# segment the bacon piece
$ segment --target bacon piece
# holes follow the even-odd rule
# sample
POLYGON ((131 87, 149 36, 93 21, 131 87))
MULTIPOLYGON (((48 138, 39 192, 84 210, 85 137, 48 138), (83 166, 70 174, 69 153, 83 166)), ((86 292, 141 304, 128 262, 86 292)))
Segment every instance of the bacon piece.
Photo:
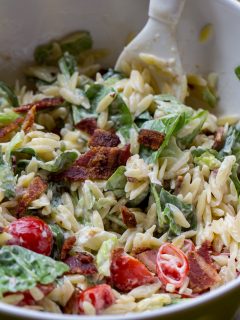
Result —
POLYGON ((80 156, 73 166, 68 169, 63 173, 63 177, 67 179, 72 181, 76 181, 90 179, 99 179, 104 180, 109 178, 119 166, 126 164, 127 160, 130 156, 130 145, 126 145, 125 147, 121 149, 116 147, 111 148, 109 147, 94 147, 92 148, 84 154, 80 156))
POLYGON ((97 120, 94 118, 86 118, 84 119, 83 119, 75 125, 76 128, 80 130, 89 134, 90 135, 92 135, 97 128, 97 120))
POLYGON ((36 105, 34 105, 27 113, 22 125, 22 130, 26 133, 28 133, 31 129, 34 123, 36 112, 36 105))
POLYGON ((24 119, 20 117, 18 118, 14 121, 8 125, 2 128, 0 128, 0 139, 4 138, 10 133, 14 131, 19 128, 20 124, 22 123, 24 119))
POLYGON ((151 249, 142 252, 136 255, 136 258, 142 262, 148 269, 150 271, 156 274, 156 260, 158 252, 158 249, 151 249))
POLYGON ((31 182, 28 188, 26 188, 18 200, 17 213, 18 216, 23 215, 26 210, 26 209, 31 202, 39 198, 43 192, 47 189, 47 184, 43 181, 41 177, 37 176, 31 181, 31 182))
POLYGON ((71 256, 64 260, 64 264, 65 262, 70 268, 70 270, 66 273, 71 274, 77 274, 88 275, 95 274, 97 271, 97 269, 93 261, 94 261, 93 256, 85 252, 81 252, 73 256, 71 256))
POLYGON ((57 98, 46 98, 42 100, 34 102, 29 104, 23 105, 13 110, 18 113, 23 113, 27 112, 34 106, 36 106, 36 109, 37 111, 46 109, 56 107, 60 105, 64 102, 64 99, 60 97, 55 97, 57 98))
POLYGON ((91 147, 103 146, 106 147, 116 147, 120 142, 120 140, 118 136, 113 132, 108 131, 99 129, 96 129, 93 134, 88 144, 90 148, 91 147))
POLYGON ((60 256, 61 260, 65 260, 69 252, 72 248, 75 242, 76 242, 76 237, 74 236, 70 236, 72 237, 68 237, 64 242, 62 247, 60 256))
POLYGON ((138 140, 139 143, 145 146, 150 148, 155 151, 159 149, 159 148, 163 142, 165 137, 165 134, 154 130, 142 129, 141 129, 139 133, 138 140))
POLYGON ((214 149, 218 151, 220 150, 223 145, 224 139, 224 127, 219 127, 216 132, 214 138, 214 143, 212 147, 214 149))
POLYGON ((195 250, 188 253, 188 259, 190 268, 189 275, 190 283, 190 287, 193 291, 193 293, 201 293, 207 290, 220 281, 220 277, 215 268, 212 262, 209 251, 209 246, 205 242, 199 250, 195 250))
POLYGON ((129 228, 135 228, 137 224, 137 222, 135 216, 132 211, 125 206, 122 206, 121 209, 122 218, 125 225, 129 228))

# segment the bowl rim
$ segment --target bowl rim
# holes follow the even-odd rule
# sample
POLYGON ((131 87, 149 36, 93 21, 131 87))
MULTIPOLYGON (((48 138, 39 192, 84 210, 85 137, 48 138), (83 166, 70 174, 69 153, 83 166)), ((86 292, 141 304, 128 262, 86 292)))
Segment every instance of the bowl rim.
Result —
MULTIPOLYGON (((239 277, 222 286, 202 295, 191 299, 191 300, 174 305, 165 306, 159 309, 138 313, 116 314, 106 314, 94 316, 98 320, 113 319, 113 315, 115 320, 122 320, 123 318, 131 320, 136 319, 141 320, 155 318, 160 316, 163 317, 168 315, 169 316, 185 310, 187 305, 188 311, 198 306, 199 307, 210 301, 218 300, 220 298, 227 292, 229 292, 235 289, 240 288, 240 277, 239 277)), ((20 317, 27 319, 50 320, 73 320, 90 319, 89 315, 77 315, 61 314, 45 312, 37 311, 20 307, 10 305, 0 302, 0 314, 3 312, 8 315, 20 317)))
MULTIPOLYGON (((216 300, 222 297, 225 293, 230 292, 235 289, 240 288, 240 277, 239 277, 209 292, 194 298, 188 301, 173 305, 165 306, 159 309, 138 313, 117 314, 101 315, 96 316, 96 320, 113 319, 113 315, 115 320, 122 320, 123 318, 131 320, 132 319, 136 319, 142 320, 147 318, 149 319, 154 318, 160 316, 172 315, 185 310, 187 302, 187 309, 190 310, 205 304, 207 302, 216 300)), ((38 311, 15 306, 8 304, 4 303, 0 301, 0 315, 3 314, 11 316, 21 317, 26 319, 51 320, 73 320, 90 319, 89 315, 79 315, 59 314, 55 313, 43 312, 38 311)), ((215 0, 227 8, 232 10, 240 16, 240 4, 235 0, 215 0)))

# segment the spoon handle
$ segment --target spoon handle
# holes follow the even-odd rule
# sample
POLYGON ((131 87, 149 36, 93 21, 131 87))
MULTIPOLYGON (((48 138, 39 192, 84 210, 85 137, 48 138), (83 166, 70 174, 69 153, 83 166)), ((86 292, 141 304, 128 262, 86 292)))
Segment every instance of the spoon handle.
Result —
POLYGON ((173 26, 177 24, 181 15, 185 2, 185 0, 150 0, 149 11, 149 17, 155 19, 159 21, 173 25, 173 26))

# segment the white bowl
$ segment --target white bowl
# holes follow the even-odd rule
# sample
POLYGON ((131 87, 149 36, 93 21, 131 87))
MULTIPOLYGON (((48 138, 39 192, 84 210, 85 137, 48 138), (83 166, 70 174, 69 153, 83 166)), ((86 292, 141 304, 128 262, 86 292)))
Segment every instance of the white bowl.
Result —
MULTIPOLYGON (((105 61, 105 66, 113 66, 130 32, 138 32, 143 26, 147 19, 148 1, 144 0, 87 0, 20 0, 0 0, 0 69, 1 79, 11 82, 21 74, 21 67, 32 58, 33 51, 36 46, 51 39, 58 38, 73 31, 84 29, 88 30, 92 33, 96 47, 108 48, 111 52, 105 61)), ((178 40, 184 68, 188 72, 206 74, 213 71, 219 73, 219 89, 220 99, 218 113, 239 114, 240 94, 240 82, 234 73, 235 66, 240 65, 240 43, 239 39, 240 21, 240 5, 234 0, 188 0, 178 27, 178 40), (202 27, 209 23, 213 25, 213 35, 204 45, 198 41, 198 36, 202 27)), ((240 304, 239 298, 240 288, 240 278, 222 287, 188 302, 145 313, 114 316, 114 319, 163 319, 167 320, 182 319, 186 320, 221 319, 228 320, 240 304)), ((81 316, 57 315, 32 311, 0 303, 0 319, 52 319, 56 320, 67 319, 82 319, 87 317, 81 316)), ((96 319, 112 319, 112 316, 100 316, 96 319)))

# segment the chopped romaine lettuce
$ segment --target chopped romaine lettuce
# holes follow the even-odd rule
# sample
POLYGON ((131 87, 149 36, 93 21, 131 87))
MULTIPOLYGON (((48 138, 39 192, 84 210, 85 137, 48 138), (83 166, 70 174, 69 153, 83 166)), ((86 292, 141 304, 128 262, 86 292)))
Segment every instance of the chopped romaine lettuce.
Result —
POLYGON ((118 242, 117 238, 118 237, 114 236, 113 237, 103 242, 97 254, 96 259, 97 266, 98 270, 99 273, 105 276, 110 276, 110 272, 111 256, 112 251, 116 246, 118 242))
POLYGON ((7 84, 2 81, 0 81, 0 98, 5 99, 3 100, 7 101, 8 105, 14 107, 18 107, 19 105, 18 99, 14 92, 13 92, 7 84))
POLYGON ((61 228, 56 224, 49 224, 49 228, 50 227, 53 234, 53 237, 54 241, 51 255, 53 259, 60 260, 61 251, 64 241, 64 234, 61 228))
POLYGON ((217 151, 210 149, 209 150, 203 151, 201 155, 197 156, 194 157, 194 163, 197 165, 203 166, 204 165, 208 166, 210 170, 213 170, 219 168, 221 164, 221 161, 218 160, 216 156, 217 151))
POLYGON ((192 205, 183 203, 182 201, 177 198, 177 196, 171 194, 162 187, 160 191, 160 195, 156 186, 152 184, 151 189, 152 194, 156 203, 158 220, 158 225, 160 233, 168 232, 169 237, 180 235, 183 230, 195 229, 196 224, 196 220, 195 213, 194 209, 192 205), (173 211, 173 206, 177 207, 182 213, 189 224, 189 228, 184 228, 180 226, 180 225, 176 223, 173 211))
POLYGON ((240 65, 236 67, 234 71, 235 71, 235 74, 240 81, 240 65))
POLYGON ((234 184, 237 191, 238 195, 240 195, 240 187, 239 172, 239 166, 236 162, 233 166, 232 170, 231 177, 230 177, 234 184))
POLYGON ((15 120, 19 117, 19 115, 13 111, 10 110, 6 112, 0 112, 0 126, 4 126, 7 125, 15 120))
POLYGON ((38 284, 46 284, 53 283, 56 279, 58 277, 69 270, 69 267, 65 264, 61 262, 56 261, 46 256, 38 254, 32 251, 19 246, 11 245, 7 245, 0 248, 0 293, 2 294, 8 292, 18 292, 25 291, 34 287, 38 284))
POLYGON ((73 162, 77 159, 78 155, 77 152, 71 151, 66 151, 62 153, 53 160, 48 162, 44 162, 39 160, 37 161, 40 168, 50 172, 59 172, 65 169, 66 169, 73 164, 73 162))
POLYGON ((180 145, 185 148, 189 146, 197 135, 198 135, 201 130, 202 127, 207 118, 208 114, 209 113, 205 110, 201 110, 193 115, 192 117, 188 119, 183 128, 178 132, 177 136, 177 140, 180 145))
POLYGON ((125 195, 125 191, 124 190, 127 180, 126 176, 124 175, 125 171, 126 171, 125 166, 120 166, 112 175, 107 181, 105 189, 108 191, 112 191, 118 199, 125 195))
POLYGON ((5 197, 10 198, 15 196, 15 189, 16 179, 15 179, 13 171, 11 167, 10 162, 4 161, 3 156, 1 149, 0 150, 0 187, 4 192, 5 197))
POLYGON ((150 149, 145 147, 141 147, 140 151, 140 155, 145 161, 149 163, 151 162, 155 162, 160 156, 164 149, 168 146, 171 136, 175 135, 183 126, 185 122, 185 114, 183 113, 179 115, 172 115, 174 116, 168 115, 163 117, 159 119, 147 121, 142 125, 142 129, 154 130, 157 131, 161 132, 165 134, 165 137, 163 142, 158 150, 154 152, 150 149))
POLYGON ((59 68, 62 74, 70 76, 76 71, 78 70, 77 67, 77 63, 74 57, 75 56, 73 56, 67 52, 65 52, 63 56, 58 62, 59 68))

